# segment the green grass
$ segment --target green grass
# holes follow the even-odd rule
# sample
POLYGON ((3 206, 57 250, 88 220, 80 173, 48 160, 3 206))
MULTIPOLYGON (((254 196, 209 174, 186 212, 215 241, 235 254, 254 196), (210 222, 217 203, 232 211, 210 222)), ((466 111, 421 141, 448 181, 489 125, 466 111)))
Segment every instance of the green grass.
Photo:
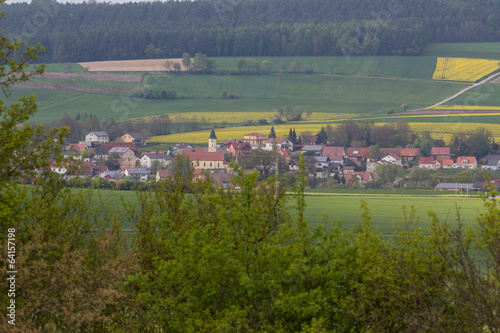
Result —
MULTIPOLYGON (((460 83, 440 82, 427 80, 393 79, 370 77, 327 76, 322 75, 288 74, 287 75, 253 76, 166 75, 161 76, 161 84, 157 87, 168 89, 174 88, 180 94, 189 95, 193 93, 201 98, 189 99, 163 100, 132 99, 110 94, 95 94, 71 91, 47 90, 12 89, 14 99, 35 92, 38 102, 38 110, 32 121, 45 122, 61 117, 66 114, 74 117, 80 111, 98 115, 100 118, 113 117, 118 120, 124 120, 168 113, 197 112, 271 112, 275 109, 285 106, 305 106, 310 108, 312 112, 349 113, 368 115, 383 115, 392 110, 399 110, 402 103, 406 103, 415 108, 425 107, 454 93, 466 85, 460 83), (222 99, 218 98, 223 90, 231 94, 240 94, 240 99, 222 99), (206 95, 214 98, 205 99, 206 95)), ((151 76, 147 76, 144 81, 149 84, 153 80, 151 76)), ((110 83, 101 83, 109 87, 110 83)))
POLYGON ((500 59, 500 42, 494 42, 490 43, 438 43, 432 44, 425 48, 423 52, 423 56, 438 57, 458 57, 469 58, 492 59, 500 59))
POLYGON ((447 105, 455 105, 478 106, 500 106, 500 84, 494 83, 488 83, 475 88, 470 90, 450 101, 446 102, 447 105))
POLYGON ((45 71, 48 72, 85 72, 85 70, 82 66, 77 63, 49 63, 51 64, 46 64, 46 68, 45 71))
MULTIPOLYGON (((306 194, 306 201, 307 205, 305 215, 309 223, 314 226, 322 222, 322 215, 327 214, 329 221, 340 220, 345 230, 362 222, 360 203, 363 199, 367 204, 373 224, 384 234, 391 234, 393 222, 403 220, 404 216, 402 207, 406 206, 408 213, 411 206, 415 208, 423 229, 430 228, 431 222, 427 212, 431 211, 435 212, 440 220, 455 224, 457 220, 457 208, 459 209, 462 223, 473 226, 479 213, 485 211, 480 198, 474 193, 468 196, 464 195, 456 195, 452 192, 448 191, 416 190, 341 190, 307 189, 306 194)), ((134 191, 116 191, 102 190, 106 204, 119 211, 123 210, 123 206, 120 196, 126 202, 137 205, 137 197, 134 191)), ((124 228, 134 228, 132 221, 126 221, 124 228)))
MULTIPOLYGON (((316 73, 348 75, 374 76, 397 77, 408 78, 431 79, 433 74, 436 62, 436 57, 408 57, 386 56, 378 56, 346 57, 338 56, 336 57, 251 57, 252 60, 258 60, 260 64, 264 60, 270 61, 273 66, 272 71, 278 71, 277 64, 283 64, 285 71, 289 71, 291 63, 300 61, 304 68, 312 69, 316 73)), ((238 70, 236 64, 239 59, 245 59, 245 57, 221 57, 216 59, 218 69, 238 70)))
POLYGON ((411 206, 415 206, 416 212, 423 229, 427 229, 432 225, 428 215, 429 211, 435 212, 440 220, 455 224, 457 220, 457 208, 459 209, 462 222, 468 225, 474 224, 479 213, 484 211, 481 200, 475 196, 462 196, 443 191, 432 192, 432 195, 404 194, 391 194, 387 193, 371 194, 360 191, 354 194, 338 193, 320 194, 307 193, 306 201, 307 205, 305 214, 310 224, 314 225, 320 222, 323 214, 327 215, 330 220, 341 220, 345 229, 362 222, 361 199, 367 203, 372 223, 383 233, 388 234, 392 232, 393 222, 404 220, 403 206, 406 206, 407 215, 411 206))

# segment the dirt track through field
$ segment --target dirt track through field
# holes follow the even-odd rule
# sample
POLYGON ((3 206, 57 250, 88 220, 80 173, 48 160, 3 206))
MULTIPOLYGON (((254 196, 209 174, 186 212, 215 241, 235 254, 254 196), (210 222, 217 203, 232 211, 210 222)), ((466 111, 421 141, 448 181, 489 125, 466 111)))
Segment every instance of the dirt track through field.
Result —
POLYGON ((142 60, 128 60, 112 61, 90 62, 85 62, 79 63, 81 66, 88 69, 88 71, 94 72, 98 71, 131 72, 137 71, 142 72, 146 71, 153 72, 162 72, 167 71, 163 64, 168 60, 174 63, 179 63, 181 66, 181 70, 186 70, 182 65, 182 59, 144 59, 142 60))

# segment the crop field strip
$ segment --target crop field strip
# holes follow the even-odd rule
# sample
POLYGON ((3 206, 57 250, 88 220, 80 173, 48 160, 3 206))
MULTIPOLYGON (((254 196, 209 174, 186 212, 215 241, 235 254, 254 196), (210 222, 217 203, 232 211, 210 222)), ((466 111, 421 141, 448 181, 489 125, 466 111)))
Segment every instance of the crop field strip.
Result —
POLYGON ((429 57, 453 57, 466 58, 489 59, 500 59, 500 42, 485 42, 483 43, 439 43, 431 44, 425 48, 422 55, 429 57))
MULTIPOLYGON (((491 123, 467 122, 470 118, 466 116, 457 116, 453 117, 443 117, 443 122, 438 122, 430 120, 422 120, 418 122, 410 122, 410 127, 413 132, 428 132, 432 135, 434 139, 442 139, 448 142, 453 134, 470 130, 479 127, 484 127, 491 131, 495 140, 500 140, 500 124, 491 123)), ((275 125, 245 126, 222 128, 216 129, 217 136, 220 141, 224 141, 230 139, 242 139, 245 134, 255 132, 259 132, 267 135, 269 133, 271 126, 274 126, 275 130, 277 136, 287 136, 290 128, 295 128, 297 134, 304 132, 308 132, 315 134, 320 131, 321 127, 326 125, 326 123, 310 124, 306 123, 294 122, 294 123, 275 125)), ((181 133, 151 137, 151 142, 165 143, 184 142, 195 144, 203 144, 207 142, 209 131, 205 130, 201 131, 181 133)), ((381 125, 388 123, 383 121, 378 121, 374 124, 381 125)), ((394 118, 393 121, 405 118, 394 118)), ((362 120, 370 120, 370 118, 363 119, 362 120)))

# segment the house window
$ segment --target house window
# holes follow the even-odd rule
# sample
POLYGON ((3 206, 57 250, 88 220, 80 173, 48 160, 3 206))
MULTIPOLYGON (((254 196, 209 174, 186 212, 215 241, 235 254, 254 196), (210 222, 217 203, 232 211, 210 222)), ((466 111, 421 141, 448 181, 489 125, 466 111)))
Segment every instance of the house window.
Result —
POLYGON ((210 167, 212 167, 212 162, 210 162, 210 167))
POLYGON ((204 162, 203 166, 205 167, 206 166, 206 162, 204 162))

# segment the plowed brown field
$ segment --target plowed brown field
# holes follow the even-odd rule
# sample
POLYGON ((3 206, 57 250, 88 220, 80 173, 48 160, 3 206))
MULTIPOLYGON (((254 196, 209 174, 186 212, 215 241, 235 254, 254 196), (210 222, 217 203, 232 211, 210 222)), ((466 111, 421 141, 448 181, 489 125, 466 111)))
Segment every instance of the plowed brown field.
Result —
POLYGON ((186 70, 182 65, 181 59, 143 59, 141 60, 130 60, 110 61, 88 62, 84 62, 78 63, 83 67, 88 69, 88 71, 109 71, 122 72, 141 71, 139 72, 148 71, 167 71, 163 64, 168 60, 172 61, 181 65, 181 70, 186 70))

